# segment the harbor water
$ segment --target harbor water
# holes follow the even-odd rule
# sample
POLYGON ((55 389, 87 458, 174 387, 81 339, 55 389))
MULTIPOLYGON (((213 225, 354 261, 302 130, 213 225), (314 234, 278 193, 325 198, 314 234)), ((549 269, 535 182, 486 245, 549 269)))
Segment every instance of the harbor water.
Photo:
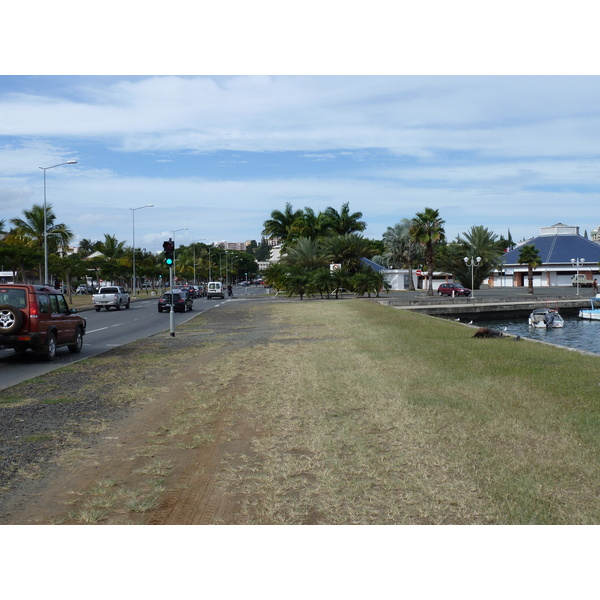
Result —
POLYGON ((502 331, 507 335, 514 336, 551 343, 569 348, 600 354, 600 321, 583 320, 576 317, 564 317, 564 327, 555 329, 535 328, 529 326, 527 317, 517 319, 486 321, 474 320, 472 324, 478 327, 485 327, 502 331))

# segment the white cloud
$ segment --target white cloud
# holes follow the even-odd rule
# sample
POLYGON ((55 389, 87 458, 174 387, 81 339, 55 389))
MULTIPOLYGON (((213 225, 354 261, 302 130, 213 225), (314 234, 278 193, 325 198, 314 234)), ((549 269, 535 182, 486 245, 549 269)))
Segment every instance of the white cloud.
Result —
POLYGON ((161 77, 20 79, 0 89, 0 218, 11 218, 41 199, 41 167, 75 158, 79 165, 52 170, 47 195, 62 221, 68 222, 80 237, 97 239, 107 232, 131 240, 131 207, 153 202, 155 208, 136 214, 136 240, 154 240, 160 249, 162 232, 189 225, 181 240, 192 241, 201 237, 239 241, 259 237, 264 220, 288 201, 296 207, 319 210, 349 202, 353 211, 363 211, 370 237, 379 237, 387 227, 427 206, 440 209, 451 238, 478 223, 504 234, 509 227, 514 236, 534 236, 541 226, 560 221, 590 229, 598 225, 597 194, 582 192, 600 187, 597 165, 600 152, 600 78, 474 77, 161 77), (185 157, 222 150, 210 175, 185 157), (291 159, 282 152, 297 152, 300 159, 291 159), (240 152, 260 153, 264 160, 240 152))

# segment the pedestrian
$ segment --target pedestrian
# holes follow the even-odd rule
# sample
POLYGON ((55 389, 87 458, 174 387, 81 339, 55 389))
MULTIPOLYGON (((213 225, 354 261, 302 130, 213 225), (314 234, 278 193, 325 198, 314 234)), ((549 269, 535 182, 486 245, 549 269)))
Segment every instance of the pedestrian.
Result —
POLYGON ((595 294, 599 293, 598 292, 598 284, 597 279, 594 279, 593 282, 593 289, 595 294))

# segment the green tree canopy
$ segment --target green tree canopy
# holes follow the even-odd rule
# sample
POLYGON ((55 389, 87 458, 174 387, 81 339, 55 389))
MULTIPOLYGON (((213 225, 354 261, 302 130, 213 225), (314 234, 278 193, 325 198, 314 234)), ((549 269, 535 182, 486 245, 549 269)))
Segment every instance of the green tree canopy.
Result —
POLYGON ((542 265, 541 257, 538 249, 533 245, 524 245, 520 251, 518 261, 519 264, 526 264, 528 268, 528 293, 532 294, 534 293, 533 282, 533 270, 542 265))
POLYGON ((445 242, 445 230, 443 226, 445 221, 441 218, 438 209, 426 208, 422 212, 418 212, 412 221, 410 232, 411 238, 416 242, 422 245, 429 276, 429 282, 427 295, 433 295, 433 275, 435 263, 435 251, 438 244, 445 242))

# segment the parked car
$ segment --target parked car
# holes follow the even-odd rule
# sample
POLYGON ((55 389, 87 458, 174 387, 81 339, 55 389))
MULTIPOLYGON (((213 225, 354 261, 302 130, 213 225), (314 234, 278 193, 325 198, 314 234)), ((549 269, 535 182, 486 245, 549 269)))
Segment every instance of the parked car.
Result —
POLYGON ((438 295, 459 296, 468 296, 471 294, 471 290, 457 283, 447 283, 441 284, 438 288, 438 295))
POLYGON ((176 291, 171 292, 167 292, 158 300, 158 312, 170 312, 171 308, 171 302, 173 302, 174 311, 181 312, 185 312, 193 309, 193 301, 186 292, 176 291), (171 300, 171 295, 173 296, 173 300, 171 300))
POLYGON ((593 287, 593 280, 588 278, 586 274, 580 274, 574 275, 571 279, 571 283, 575 288, 578 284, 580 287, 593 287))
POLYGON ((57 348, 65 346, 73 353, 79 353, 83 346, 83 338, 86 328, 86 320, 75 313, 77 309, 70 309, 62 292, 49 286, 41 285, 10 284, 12 285, 0 285, 0 348, 13 348, 18 354, 30 349, 49 361, 55 360, 57 348))

